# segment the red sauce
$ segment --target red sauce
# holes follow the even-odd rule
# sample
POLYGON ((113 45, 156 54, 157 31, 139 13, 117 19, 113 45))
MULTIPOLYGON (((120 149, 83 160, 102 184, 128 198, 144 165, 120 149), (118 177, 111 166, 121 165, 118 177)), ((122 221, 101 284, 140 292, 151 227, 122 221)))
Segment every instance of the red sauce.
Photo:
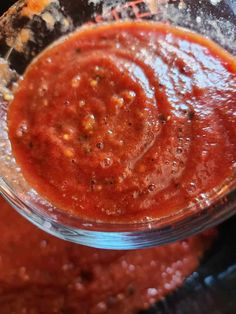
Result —
POLYGON ((236 160, 236 60, 224 50, 209 40, 197 34, 163 24, 144 22, 124 22, 80 30, 42 53, 29 67, 10 107, 9 116, 9 134, 15 156, 26 178, 35 189, 54 204, 64 210, 79 216, 95 220, 125 222, 130 222, 162 217, 174 213, 196 201, 200 194, 216 190, 235 172, 236 160))
POLYGON ((147 307, 171 292, 181 285, 186 277, 195 270, 203 253, 211 244, 216 234, 215 230, 174 244, 158 248, 133 251, 111 251, 88 248, 57 239, 41 231, 21 217, 0 197, 0 228, 1 232, 0 251, 0 314, 42 314, 64 313, 95 314, 99 313, 120 314, 130 314, 147 307))

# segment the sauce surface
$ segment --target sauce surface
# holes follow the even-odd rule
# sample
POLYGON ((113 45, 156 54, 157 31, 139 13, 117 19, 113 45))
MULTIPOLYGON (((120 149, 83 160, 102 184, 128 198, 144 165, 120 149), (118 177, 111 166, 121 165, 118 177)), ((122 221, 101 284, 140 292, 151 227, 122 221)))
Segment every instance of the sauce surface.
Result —
POLYGON ((15 156, 25 177, 36 190, 54 204, 67 212, 92 220, 114 222, 127 222, 142 221, 167 216, 189 206, 196 201, 200 195, 217 189, 235 172, 236 162, 236 60, 221 48, 209 40, 199 35, 167 25, 147 22, 123 22, 80 30, 42 53, 29 67, 25 74, 9 110, 9 134, 15 156))
POLYGON ((208 249, 215 238, 216 234, 215 230, 164 247, 134 251, 111 251, 88 248, 57 239, 47 234, 35 227, 15 212, 4 200, 0 197, 0 228, 1 232, 0 251, 0 314, 96 314, 106 313, 113 314, 126 314, 137 313, 141 309, 147 308, 152 304, 182 285, 185 278, 195 270, 204 252, 208 249))

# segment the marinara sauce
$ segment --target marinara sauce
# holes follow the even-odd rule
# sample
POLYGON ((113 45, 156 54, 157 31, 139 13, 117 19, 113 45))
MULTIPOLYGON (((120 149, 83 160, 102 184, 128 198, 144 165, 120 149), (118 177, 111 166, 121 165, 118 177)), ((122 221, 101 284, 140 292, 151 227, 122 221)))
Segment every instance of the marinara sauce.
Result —
POLYGON ((133 21, 109 24, 101 26, 82 28, 44 51, 28 68, 10 107, 9 114, 9 134, 16 159, 29 183, 41 194, 55 205, 68 212, 92 220, 114 222, 131 222, 164 217, 189 206, 196 201, 201 194, 217 190, 235 171, 236 163, 236 60, 224 50, 208 39, 190 31, 159 23, 133 21))
POLYGON ((1 232, 0 251, 0 314, 7 314, 106 314, 134 314, 163 298, 182 285, 186 277, 195 271, 204 252, 209 248, 216 237, 217 233, 215 229, 182 241, 165 246, 145 250, 125 251, 118 251, 94 249, 60 240, 38 229, 15 212, 4 200, 0 197, 0 228, 1 232))

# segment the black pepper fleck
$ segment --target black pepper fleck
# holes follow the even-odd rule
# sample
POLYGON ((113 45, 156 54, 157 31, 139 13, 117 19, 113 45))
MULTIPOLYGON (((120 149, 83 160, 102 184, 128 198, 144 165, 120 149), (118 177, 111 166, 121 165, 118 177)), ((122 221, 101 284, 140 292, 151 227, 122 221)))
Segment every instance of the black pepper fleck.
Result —
POLYGON ((82 270, 80 274, 81 280, 84 282, 89 283, 93 281, 94 277, 93 273, 90 271, 86 270, 82 270))
POLYGON ((135 291, 135 289, 133 285, 131 283, 127 288, 127 295, 130 296, 134 295, 135 291))
POLYGON ((189 120, 193 120, 193 119, 195 115, 194 111, 192 110, 188 112, 188 118, 189 120))
POLYGON ((165 116, 162 114, 160 114, 158 118, 160 122, 160 123, 165 124, 167 120, 165 116))
POLYGON ((29 142, 28 145, 28 147, 32 149, 34 145, 33 142, 29 142))
POLYGON ((103 149, 104 147, 103 143, 100 142, 96 144, 96 147, 99 149, 103 149))

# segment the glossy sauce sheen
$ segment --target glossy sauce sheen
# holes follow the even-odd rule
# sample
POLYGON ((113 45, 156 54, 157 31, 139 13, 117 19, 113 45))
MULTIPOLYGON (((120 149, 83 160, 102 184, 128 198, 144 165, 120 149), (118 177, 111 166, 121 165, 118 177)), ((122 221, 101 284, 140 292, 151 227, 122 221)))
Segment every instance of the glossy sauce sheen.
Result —
POLYGON ((162 24, 146 22, 124 22, 81 30, 45 51, 29 67, 11 105, 9 113, 9 129, 13 150, 26 178, 34 188, 54 204, 73 214, 93 220, 124 222, 143 221, 172 214, 194 203, 201 193, 217 190, 224 181, 235 172, 236 158, 236 60, 221 48, 209 40, 191 32, 162 24))
POLYGON ((216 236, 215 230, 163 247, 136 251, 111 251, 88 248, 57 239, 41 231, 21 217, 0 197, 0 228, 1 232, 0 251, 0 314, 100 314, 104 313, 115 314, 135 314, 141 309, 147 308, 152 304, 182 285, 185 278, 196 269, 203 254, 210 246, 216 236))

